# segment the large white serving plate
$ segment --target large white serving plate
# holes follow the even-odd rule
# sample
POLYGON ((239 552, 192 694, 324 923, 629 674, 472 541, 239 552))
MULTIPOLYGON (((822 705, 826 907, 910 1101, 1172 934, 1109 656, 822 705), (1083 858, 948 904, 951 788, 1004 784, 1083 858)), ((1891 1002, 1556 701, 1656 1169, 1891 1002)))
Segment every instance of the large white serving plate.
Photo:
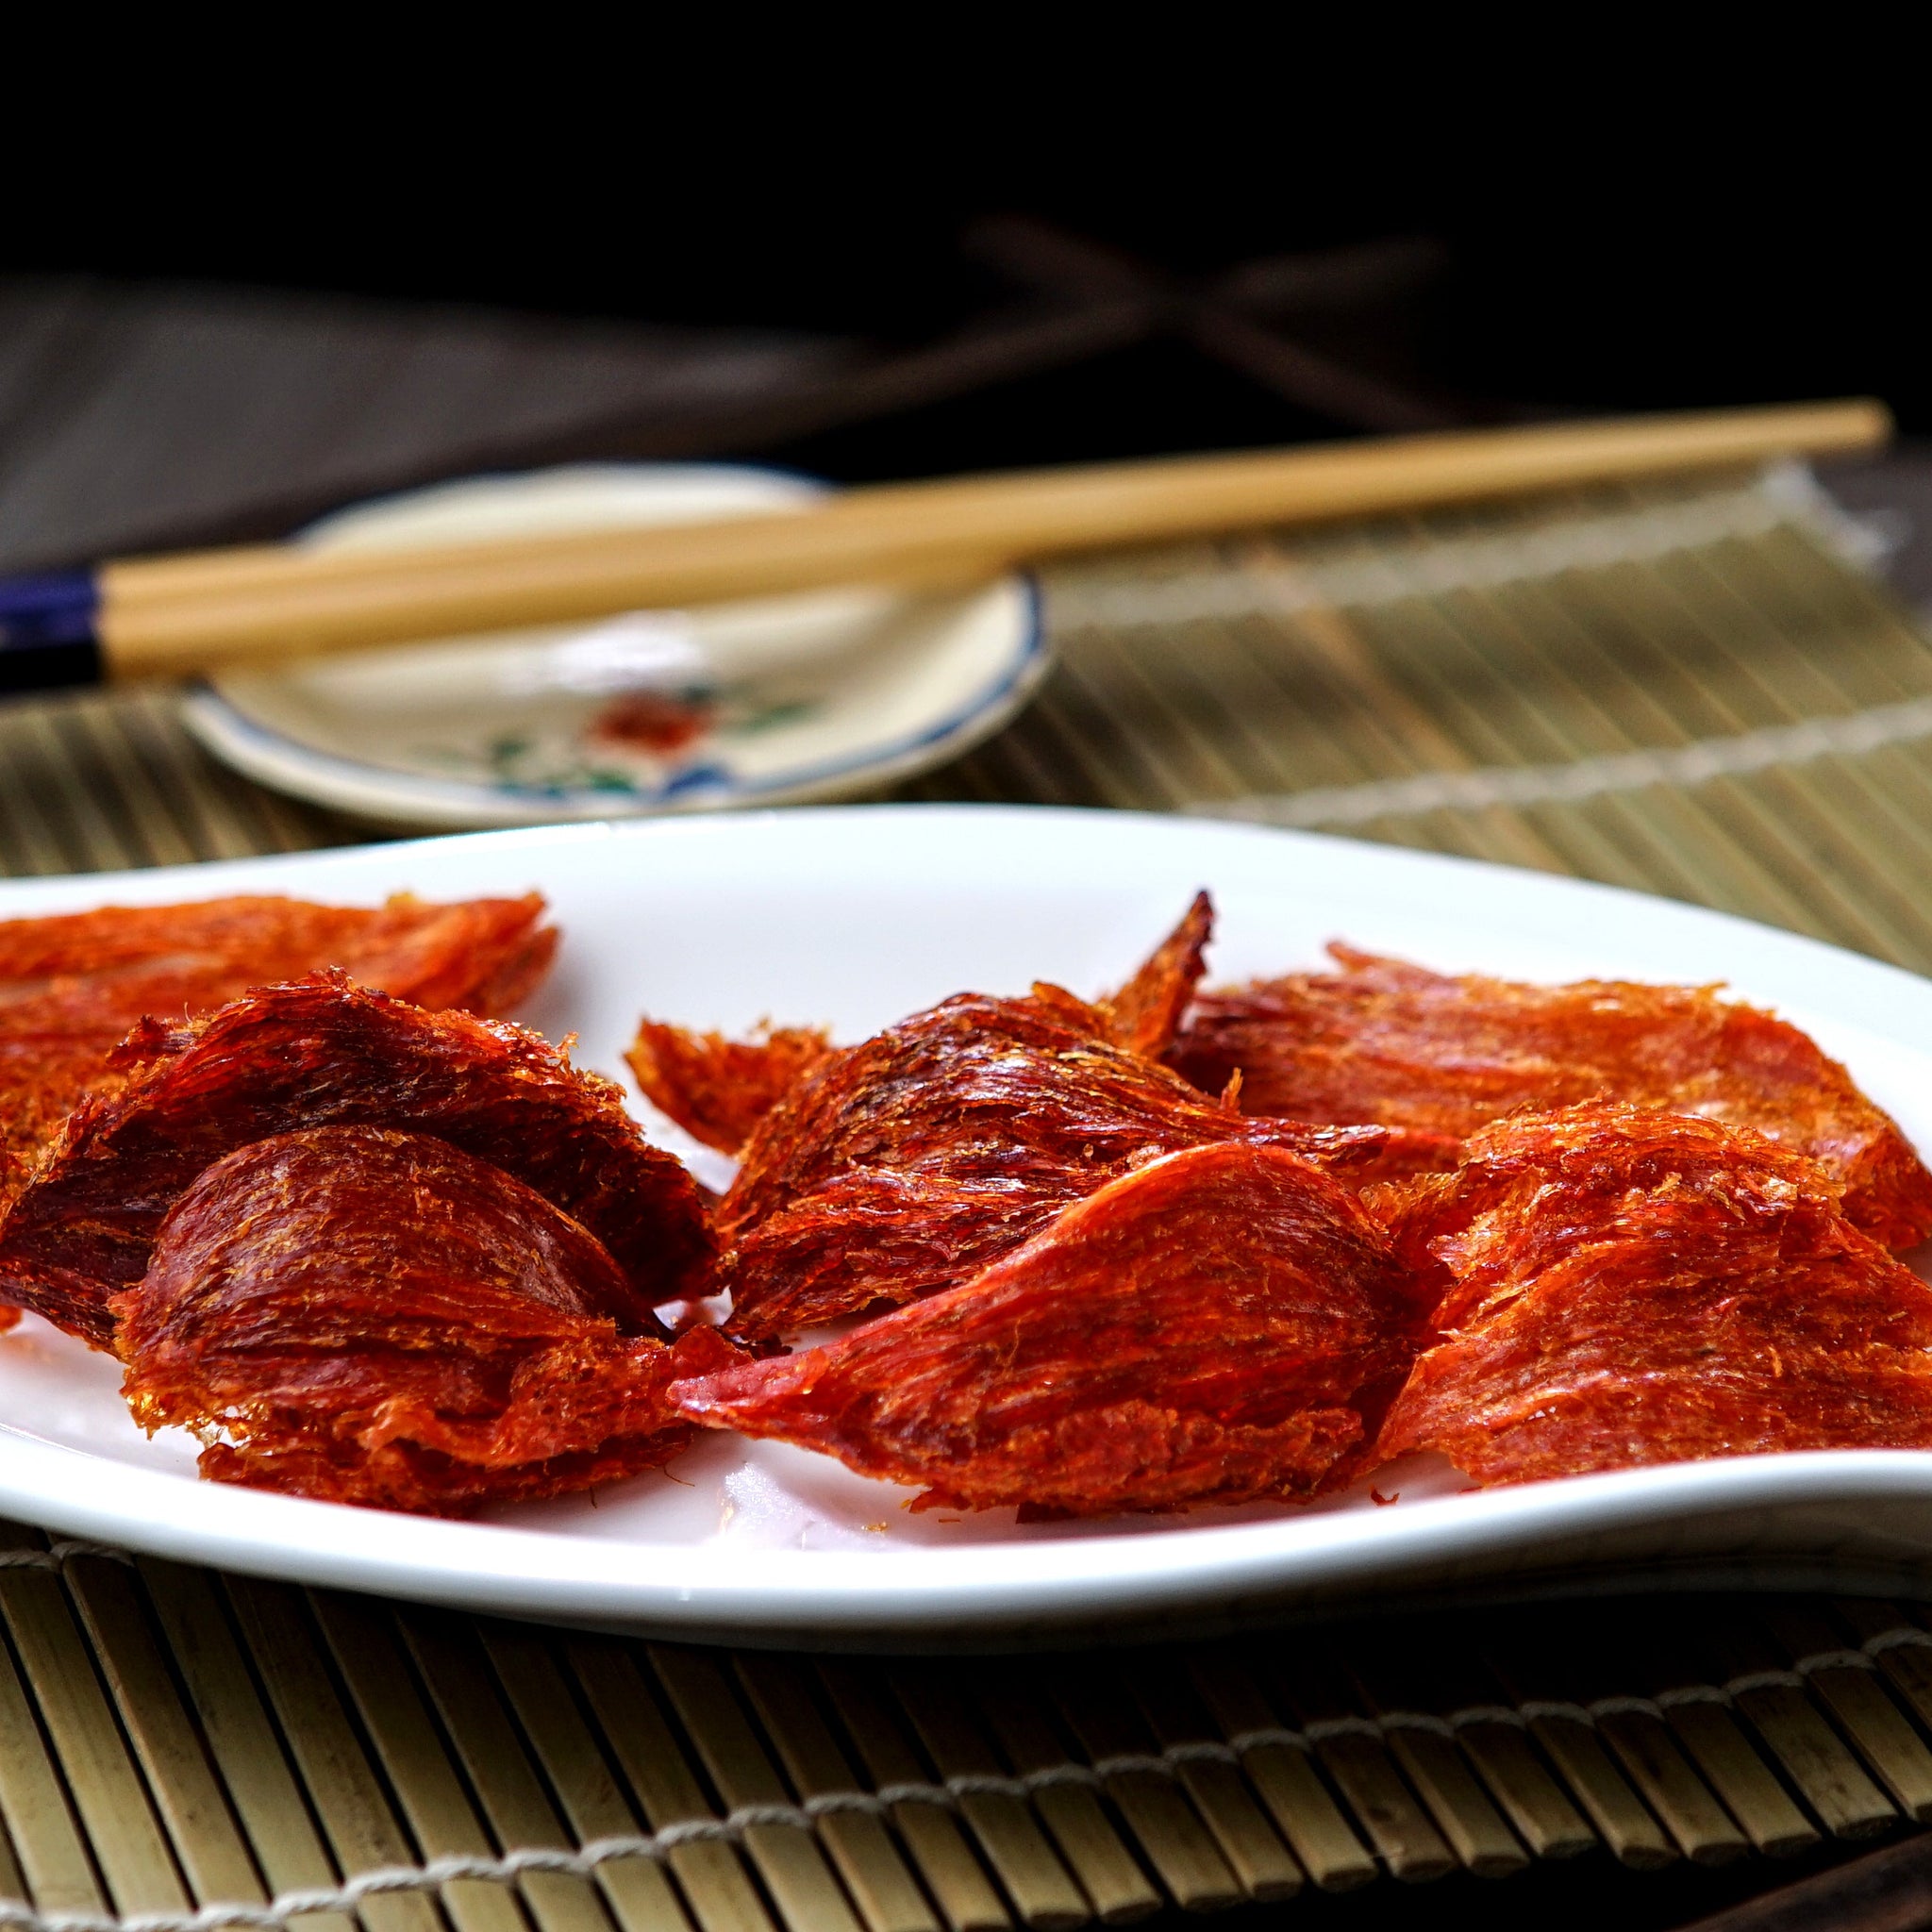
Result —
MULTIPOLYGON (((119 1403, 115 1364, 30 1319, 0 1341, 0 1512, 67 1533, 234 1569, 526 1616, 705 1639, 845 1645, 1028 1642, 1081 1632, 1193 1628, 1412 1595, 1614 1587, 1633 1580, 1932 1592, 1932 1453, 1849 1452, 1739 1458, 1470 1493, 1439 1465, 1382 1474, 1386 1508, 1361 1491, 1327 1504, 1019 1527, 1009 1512, 908 1515, 904 1492, 787 1447, 710 1437, 662 1474, 478 1523, 427 1521, 198 1483, 186 1439, 143 1439, 119 1403)), ((829 1021, 848 1039, 964 987, 1014 992, 1041 976, 1091 992, 1118 981, 1205 884, 1221 908, 1213 973, 1232 977, 1314 961, 1330 936, 1445 967, 1550 979, 1591 975, 1726 982, 1810 1029, 1924 1146, 1932 1145, 1932 984, 1861 958, 1704 910, 1534 874, 1291 833, 1131 815, 947 807, 805 810, 724 819, 549 828, 212 865, 0 886, 0 915, 263 890, 362 903, 406 888, 439 897, 541 889, 567 935, 555 975, 521 1017, 553 1036, 575 1030, 582 1062, 615 1074, 640 1011, 737 1029, 764 1017, 829 1021)))

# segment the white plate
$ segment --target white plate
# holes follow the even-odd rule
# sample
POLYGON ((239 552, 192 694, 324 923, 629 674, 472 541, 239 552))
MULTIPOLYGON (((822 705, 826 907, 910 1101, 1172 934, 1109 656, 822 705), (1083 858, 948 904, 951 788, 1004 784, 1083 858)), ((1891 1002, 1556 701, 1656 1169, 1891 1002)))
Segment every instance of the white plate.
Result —
MULTIPOLYGON (((197 1483, 186 1441, 142 1439, 119 1405, 115 1365, 30 1320, 0 1345, 0 1511, 58 1530, 231 1568, 535 1617, 706 1638, 827 1644, 1017 1642, 1079 1630, 1202 1624, 1419 1592, 1602 1587, 1631 1578, 1932 1592, 1932 1453, 1840 1451, 1655 1468, 1472 1494, 1423 1468, 1378 1479, 1401 1502, 1378 1508, 1361 1492, 1327 1505, 1018 1527, 1008 1511, 955 1520, 907 1514, 902 1491, 786 1446, 709 1438, 663 1474, 477 1523, 432 1522, 197 1483)), ((1441 966, 1544 978, 1602 974, 1697 982, 1723 979, 1810 1029, 1924 1146, 1932 1145, 1932 984, 1832 948, 1698 909, 1543 875, 1298 834, 1129 815, 972 808, 868 808, 539 830, 125 874, 0 885, 0 914, 265 890, 364 903, 407 886, 441 895, 543 890, 567 935, 556 973, 524 1017, 552 1035, 577 1030, 584 1062, 615 1074, 640 1009, 707 1026, 744 1027, 761 1016, 830 1022, 849 1039, 963 987, 1016 992, 1039 975, 1094 991, 1119 980, 1204 884, 1221 908, 1214 973, 1239 976, 1313 960, 1331 935, 1441 966)))
MULTIPOLYGON (((220 675, 183 698, 183 721, 209 751, 262 783, 382 824, 445 829, 595 819, 840 797, 898 780, 958 755, 1012 717, 1045 673, 1047 653, 1031 582, 1013 575, 970 591, 924 596, 869 590, 838 591, 431 641, 220 675)), ((823 485, 782 473, 718 465, 602 465, 469 479, 358 506, 314 525, 301 541, 325 551, 376 550, 486 540, 501 535, 662 525, 801 508, 824 493, 823 485)))

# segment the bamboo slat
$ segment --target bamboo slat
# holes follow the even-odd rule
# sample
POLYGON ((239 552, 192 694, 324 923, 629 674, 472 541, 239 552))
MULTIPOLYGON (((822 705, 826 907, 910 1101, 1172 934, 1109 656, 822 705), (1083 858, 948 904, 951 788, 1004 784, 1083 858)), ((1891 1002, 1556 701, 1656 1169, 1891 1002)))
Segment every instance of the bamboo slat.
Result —
MULTIPOLYGON (((480 1653, 474 1634, 458 1620, 409 1613, 401 1619, 401 1634, 450 1743, 456 1764, 475 1796, 498 1848, 542 1847, 569 1850, 571 1840, 534 1767, 480 1653)), ((534 1871, 523 1875, 519 1888, 538 1932, 609 1932, 610 1924, 592 1882, 574 1874, 534 1871)))
MULTIPOLYGON (((343 1874, 415 1861, 415 1851, 390 1804, 382 1780, 343 1708, 301 1594, 290 1588, 255 1579, 230 1577, 226 1591, 242 1638, 317 1816, 343 1874)), ((439 1932, 437 1914, 425 1894, 397 1893, 370 1898, 358 1914, 371 1932, 439 1932)))
POLYGON ((1462 1802, 1431 1807, 1466 1865, 1474 1870, 1479 1859, 1496 1858, 1489 1868, 1496 1876, 1520 1867, 1524 1846, 1535 1857, 1562 1858, 1592 1849, 1599 1841, 1536 1754, 1517 1711, 1505 1706, 1501 1687, 1483 1669, 1475 1653, 1474 1630, 1461 1633, 1466 1651, 1418 1671, 1416 1657, 1398 1642, 1356 1641, 1345 1647, 1349 1672, 1369 1707, 1386 1726, 1390 1717, 1416 1716, 1434 1723, 1432 1712, 1456 1712, 1454 1725, 1446 1725, 1516 1836, 1496 1838, 1498 1820, 1478 1804, 1462 1802), (1452 1833, 1448 1819, 1459 1816, 1464 1822, 1452 1833))
POLYGON ((1781 1783, 1741 1724, 1727 1693, 1714 1688, 1689 1659, 1685 1646, 1655 1629, 1643 1633, 1631 1652, 1625 1680, 1657 1707, 1687 1757, 1757 1850, 1774 1857, 1789 1856, 1817 1845, 1821 1834, 1781 1783))
MULTIPOLYGON (((1127 1923, 1158 1910, 1163 1901, 1115 1828, 1096 1790, 1086 1783, 1071 1781, 1039 1783, 1032 1793, 1033 1806, 1067 1865, 1104 1924, 1127 1923)), ((1028 1676, 1003 1670, 980 1671, 974 1688, 974 1702, 1017 1776, 1043 1779, 1067 1761, 1066 1746, 1053 1726, 1050 1705, 1028 1676)))
POLYGON ((0 1803, 9 1837, 8 1875, 45 1912, 99 1912, 105 1904, 86 1840, 69 1805, 58 1763, 42 1735, 22 1677, 8 1647, 0 1645, 0 1803))
MULTIPOLYGON (((735 1659, 736 1673, 767 1736, 773 1740, 795 1795, 806 1800, 829 1801, 855 1790, 855 1774, 812 1699, 808 1677, 794 1662, 766 1654, 749 1654, 735 1659)), ((872 1811, 830 1809, 822 1814, 817 1828, 870 1932, 940 1932, 939 1922, 897 1852, 881 1818, 872 1811)))
MULTIPOLYGON (((321 1591, 310 1594, 309 1604, 386 1782, 406 1823, 419 1860, 455 1856, 488 1857, 494 1849, 475 1810, 450 1750, 437 1729, 411 1674, 392 1625, 373 1604, 321 1591)), ((523 1922, 514 1898, 502 1887, 475 1879, 456 1879, 441 1888, 441 1902, 457 1932, 523 1932, 523 1922)))
MULTIPOLYGON (((1003 1903, 967 1843, 952 1812, 941 1801, 905 1794, 884 1807, 952 1932, 1007 1932, 1012 1922, 1003 1903)), ((929 1776, 893 1714, 878 1674, 841 1660, 819 1660, 814 1671, 850 1741, 870 1790, 908 1791, 927 1785, 929 1776)))
POLYGON ((1850 1636, 1871 1657, 1921 1725, 1932 1725, 1932 1634, 1920 1626, 1908 1610, 1900 1606, 1848 1598, 1832 1607, 1850 1636))
MULTIPOLYGON (((484 1627, 478 1639, 572 1834, 579 1843, 632 1836, 640 1824, 551 1650, 532 1633, 484 1627)), ((605 1860, 597 1868, 597 1883, 622 1932, 689 1932, 692 1924, 659 1865, 643 1857, 605 1860)), ((734 1863, 726 1859, 721 1878, 715 1847, 691 1847, 712 1857, 666 1861, 704 1907, 692 1912, 701 1932, 767 1932, 769 1921, 734 1863)))
POLYGON ((1219 1742, 1187 1680, 1180 1658, 1153 1657, 1128 1672, 1134 1694, 1158 1747, 1175 1763, 1174 1773, 1214 1837, 1222 1854, 1250 1898, 1266 1901, 1290 1897, 1302 1889, 1303 1872, 1249 1792, 1235 1762, 1203 1753, 1219 1742))
POLYGON ((1329 1890, 1349 1890, 1374 1878, 1377 1867, 1312 1766, 1312 1751, 1301 1736, 1289 1744, 1270 1735, 1284 1731, 1283 1721, 1270 1704, 1253 1674, 1224 1652, 1196 1652, 1188 1657, 1191 1679, 1229 1745, 1237 1750, 1243 1767, 1286 1840, 1316 1885, 1329 1890))
POLYGON ((177 1858, 199 1904, 264 1902, 261 1880, 192 1718, 172 1681, 146 1615, 142 1590, 130 1565, 103 1557, 78 1557, 66 1565, 66 1579, 93 1654, 116 1704, 177 1858))
POLYGON ((1834 1836, 1866 1838, 1889 1828, 1897 1818, 1893 1807, 1791 1673, 1774 1644, 1753 1625, 1737 1617, 1712 1629, 1707 1643, 1726 1688, 1813 1812, 1834 1836))
MULTIPOLYGON (((142 1779, 116 1723, 57 1572, 50 1568, 0 1568, 0 1607, 18 1659, 62 1771, 78 1823, 87 1835, 96 1866, 114 1907, 124 1914, 177 1909, 188 1904, 187 1893, 142 1779)), ((33 1550, 39 1540, 8 1528, 0 1549, 33 1550)))
POLYGON ((1114 1807, 1153 1858, 1163 1887, 1184 1908, 1196 1911, 1224 1908, 1241 1901, 1242 1888, 1174 1774, 1142 1769, 1130 1760, 1146 1757, 1155 1740, 1118 1699, 1117 1684, 1098 1685, 1088 1672, 1063 1666, 1052 1672, 1047 1686, 1074 1739, 1095 1769, 1114 1807), (1128 1760, 1117 1768, 1112 1760, 1128 1760))
POLYGON ((1828 1617, 1818 1611, 1795 1604, 1770 1607, 1762 1620, 1792 1668, 1801 1672, 1809 1689, 1907 1817, 1922 1824, 1932 1815, 1932 1753, 1886 1691, 1882 1680, 1864 1653, 1848 1650, 1828 1617))
MULTIPOLYGON (((690 1649, 653 1645, 650 1661, 687 1736, 692 1740, 724 1810, 786 1804, 790 1796, 715 1657, 690 1649)), ((811 1833, 795 1824, 762 1823, 746 1825, 741 1842, 781 1917, 791 1923, 823 1925, 830 1932, 861 1932, 811 1833)))
MULTIPOLYGON (((1087 1923, 1092 1909, 1049 1843, 1032 1811, 1020 1798, 996 1790, 969 1789, 961 1790, 958 1807, 1022 1923, 1041 1932, 1055 1932, 1087 1923)), ((899 1702, 941 1780, 999 1780, 1010 1774, 954 1689, 935 1672, 916 1667, 894 1667, 888 1674, 899 1702)))
MULTIPOLYGON (((641 1673, 637 1660, 614 1644, 574 1639, 566 1647, 572 1669, 645 1824, 656 1830, 674 1824, 715 1818, 718 1814, 641 1673)), ((732 1846, 724 1841, 700 1840, 675 1846, 666 1860, 703 1932, 766 1932, 773 1921, 732 1846)))
MULTIPOLYGON (((138 1569, 175 1668, 268 1889, 275 1894, 328 1887, 340 1876, 316 1828, 308 1804, 275 1728, 212 1574, 152 1559, 142 1559, 138 1569)), ((348 1932, 349 1920, 338 1914, 304 1914, 293 1922, 299 1932, 348 1932)))

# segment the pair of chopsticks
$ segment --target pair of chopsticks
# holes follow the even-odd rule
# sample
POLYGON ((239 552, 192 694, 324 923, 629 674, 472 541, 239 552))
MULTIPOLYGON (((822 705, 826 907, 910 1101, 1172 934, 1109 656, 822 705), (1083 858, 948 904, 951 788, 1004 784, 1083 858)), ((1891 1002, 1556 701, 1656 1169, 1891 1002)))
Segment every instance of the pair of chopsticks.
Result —
POLYGON ((1882 403, 1856 401, 1387 439, 1279 451, 1164 459, 854 489, 808 508, 707 524, 522 538, 373 554, 330 554, 270 545, 110 561, 92 572, 0 583, 0 690, 104 677, 184 675, 228 664, 844 585, 949 586, 984 579, 1017 566, 1087 551, 1342 517, 1382 514, 1647 475, 1869 449, 1888 440, 1891 420, 1882 403))

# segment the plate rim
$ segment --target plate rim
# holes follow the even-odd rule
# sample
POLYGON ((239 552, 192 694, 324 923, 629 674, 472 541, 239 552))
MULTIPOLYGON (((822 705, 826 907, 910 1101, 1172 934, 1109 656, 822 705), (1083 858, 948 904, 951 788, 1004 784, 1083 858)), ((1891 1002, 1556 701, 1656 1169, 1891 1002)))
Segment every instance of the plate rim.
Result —
MULTIPOLYGON (((187 1560, 538 1618, 587 1621, 727 1642, 774 1634, 788 1641, 945 1640, 1144 1616, 1208 1614, 1243 1598, 1400 1588, 1402 1574, 1643 1524, 1778 1507, 1908 1502, 1932 1517, 1932 1451, 1843 1449, 1662 1465, 1411 1503, 1401 1511, 1343 1511, 1239 1524, 1108 1532, 1078 1539, 870 1551, 756 1549, 608 1541, 518 1526, 415 1518, 194 1482, 0 1427, 0 1509, 55 1529, 187 1560)), ((394 874, 460 847, 521 878, 548 852, 619 843, 792 841, 801 851, 840 845, 855 869, 851 833, 872 826, 884 841, 950 837, 975 854, 1018 837, 1036 849, 1048 827, 1066 834, 1061 869, 1096 854, 1124 868, 1153 840, 1219 847, 1199 861, 1211 887, 1216 867, 1245 881, 1277 854, 1285 890, 1324 875, 1368 878, 1375 894, 1422 886, 1430 900, 1459 901, 1474 877, 1530 887, 1553 927, 1587 907, 1603 914, 1636 902, 1698 944, 1757 949, 1801 1007, 1813 980, 1836 989, 1830 1010, 1858 1013, 1873 1035, 1932 1052, 1932 982, 1877 959, 1719 911, 1594 882, 1441 854, 1198 818, 1067 808, 955 805, 883 805, 542 826, 131 871, 0 882, 0 918, 110 899, 132 885, 146 901, 210 893, 240 875, 298 891, 304 874, 344 891, 343 874, 394 874)))

